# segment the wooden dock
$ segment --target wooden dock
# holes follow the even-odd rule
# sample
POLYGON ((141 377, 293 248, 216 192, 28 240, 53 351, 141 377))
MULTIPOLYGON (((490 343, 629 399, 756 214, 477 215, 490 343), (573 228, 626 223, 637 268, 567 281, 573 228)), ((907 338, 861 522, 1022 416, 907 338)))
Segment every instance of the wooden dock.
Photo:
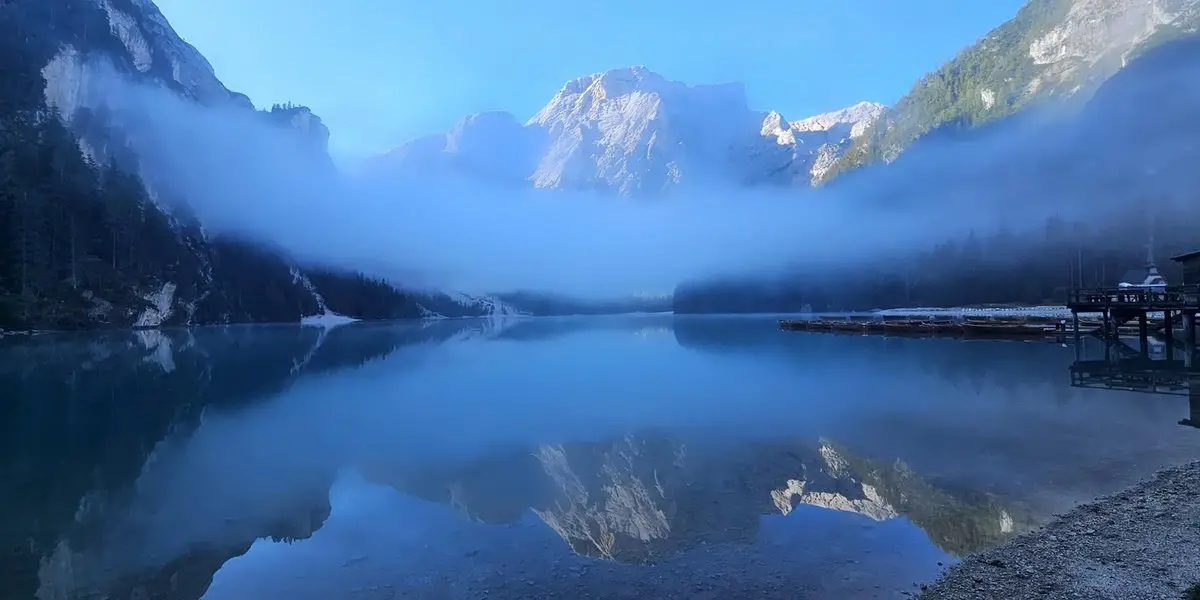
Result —
POLYGON ((1174 256, 1171 260, 1181 265, 1183 275, 1181 285, 1169 286, 1159 274, 1152 255, 1147 258, 1147 285, 1124 285, 1113 288, 1075 289, 1070 294, 1067 306, 1072 313, 1076 331, 1080 330, 1080 314, 1100 315, 1099 324, 1091 333, 1108 340, 1114 340, 1121 336, 1130 323, 1135 323, 1142 355, 1147 353, 1149 336, 1160 333, 1169 347, 1176 347, 1175 333, 1177 328, 1182 328, 1184 346, 1190 357, 1196 347, 1196 317, 1200 310, 1200 251, 1174 256))
POLYGON ((1176 331, 1182 329, 1183 341, 1188 348, 1196 348, 1196 316, 1200 311, 1200 285, 1184 285, 1170 287, 1148 288, 1113 288, 1072 290, 1067 305, 1073 314, 1073 329, 1083 331, 1087 329, 1081 318, 1081 314, 1100 315, 1090 321, 1090 333, 1106 339, 1113 339, 1122 335, 1137 335, 1144 350, 1151 335, 1161 335, 1169 345, 1174 345, 1176 331))

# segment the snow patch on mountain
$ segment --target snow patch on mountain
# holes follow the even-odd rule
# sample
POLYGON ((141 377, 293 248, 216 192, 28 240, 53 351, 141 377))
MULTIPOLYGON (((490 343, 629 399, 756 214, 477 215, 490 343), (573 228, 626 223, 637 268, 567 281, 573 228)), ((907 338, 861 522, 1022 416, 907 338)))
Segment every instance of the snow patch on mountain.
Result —
POLYGON ((449 292, 445 294, 465 309, 481 316, 496 318, 523 317, 527 315, 506 302, 495 297, 487 295, 474 296, 460 292, 449 292))
POLYGON ((876 102, 867 102, 863 101, 849 107, 795 121, 790 124, 792 130, 798 132, 832 132, 838 135, 855 139, 864 134, 867 129, 882 117, 886 110, 886 106, 876 102))
POLYGON ((423 320, 440 320, 450 318, 467 317, 505 320, 523 318, 527 315, 501 299, 488 295, 474 295, 458 291, 440 292, 417 292, 425 299, 417 301, 423 320))
POLYGON ((795 130, 791 124, 787 122, 781 114, 775 111, 771 111, 766 116, 760 129, 760 133, 763 137, 772 138, 780 145, 791 145, 795 143, 795 130))
POLYGON ((293 284, 301 285, 308 291, 314 300, 318 307, 318 314, 325 314, 329 312, 323 297, 316 289, 309 278, 296 267, 291 267, 291 273, 293 284))
POLYGON ((330 328, 358 321, 358 319, 333 312, 329 310, 323 296, 307 276, 298 268, 292 266, 291 271, 293 283, 302 286, 312 297, 318 308, 318 313, 301 317, 301 325, 316 326, 324 328, 330 328))
POLYGON ((481 113, 461 119, 448 133, 420 138, 370 161, 366 172, 376 175, 423 179, 449 175, 549 189, 609 190, 622 195, 656 195, 685 184, 814 183, 813 165, 819 164, 818 173, 883 114, 883 105, 865 102, 837 111, 789 123, 777 112, 763 113, 749 109, 743 84, 690 85, 667 79, 641 65, 596 73, 567 82, 542 109, 522 125, 508 112, 481 113))
POLYGON ((423 305, 418 303, 418 308, 420 312, 421 318, 424 321, 435 321, 447 319, 448 317, 436 312, 430 310, 423 305))
MULTIPOLYGON (((788 122, 777 112, 768 113, 760 130, 761 135, 789 151, 782 164, 769 171, 775 174, 776 179, 812 185, 823 180, 827 172, 833 167, 853 141, 862 135, 884 115, 886 106, 872 102, 861 102, 849 107, 796 121, 788 122)), ((752 156, 765 168, 770 168, 770 164, 763 160, 764 151, 752 156)), ((773 162, 778 164, 781 159, 777 158, 773 162)))

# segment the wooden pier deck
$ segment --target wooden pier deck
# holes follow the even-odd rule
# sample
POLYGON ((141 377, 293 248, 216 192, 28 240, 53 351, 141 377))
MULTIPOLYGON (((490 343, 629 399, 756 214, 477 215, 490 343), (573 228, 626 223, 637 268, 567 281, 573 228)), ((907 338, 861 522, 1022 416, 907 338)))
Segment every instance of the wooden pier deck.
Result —
POLYGON ((1066 306, 1073 314, 1074 329, 1080 329, 1080 314, 1100 315, 1099 321, 1090 332, 1106 339, 1112 339, 1133 329, 1129 324, 1136 321, 1136 333, 1141 341, 1142 348, 1147 348, 1149 336, 1153 333, 1161 333, 1169 345, 1174 343, 1175 330, 1181 325, 1186 346, 1193 349, 1196 345, 1196 316, 1200 311, 1200 284, 1149 288, 1143 287, 1122 287, 1072 290, 1066 306))

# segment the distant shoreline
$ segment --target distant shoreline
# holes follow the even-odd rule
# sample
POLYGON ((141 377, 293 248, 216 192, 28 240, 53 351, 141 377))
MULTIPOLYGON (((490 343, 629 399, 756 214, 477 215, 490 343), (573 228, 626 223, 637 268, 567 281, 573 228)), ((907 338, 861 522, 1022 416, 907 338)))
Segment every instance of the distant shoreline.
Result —
POLYGON ((972 556, 952 568, 917 597, 921 600, 1028 599, 1053 600, 1072 598, 1131 600, 1156 598, 1183 599, 1191 587, 1200 583, 1200 498, 1200 461, 1159 471, 1153 477, 1120 492, 1077 507, 1035 531, 1019 537, 1002 546, 972 556))

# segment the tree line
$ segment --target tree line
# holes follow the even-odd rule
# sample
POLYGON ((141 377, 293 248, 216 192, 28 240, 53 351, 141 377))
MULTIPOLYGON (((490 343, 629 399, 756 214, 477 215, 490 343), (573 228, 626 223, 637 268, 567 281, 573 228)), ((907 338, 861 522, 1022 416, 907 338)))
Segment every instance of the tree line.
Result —
POLYGON ((921 250, 898 256, 880 256, 873 260, 830 268, 800 270, 771 279, 698 281, 682 285, 676 290, 674 309, 681 313, 747 312, 793 312, 809 307, 816 311, 854 311, 901 307, 953 307, 994 304, 1063 304, 1071 288, 1116 286, 1127 271, 1145 269, 1152 238, 1154 260, 1169 282, 1179 283, 1181 270, 1169 257, 1200 248, 1200 213, 1183 206, 1152 209, 1146 204, 1135 204, 1101 223, 1068 220, 1054 215, 1046 219, 1043 226, 1017 232, 1000 229, 986 234, 971 233, 939 242, 921 250))

